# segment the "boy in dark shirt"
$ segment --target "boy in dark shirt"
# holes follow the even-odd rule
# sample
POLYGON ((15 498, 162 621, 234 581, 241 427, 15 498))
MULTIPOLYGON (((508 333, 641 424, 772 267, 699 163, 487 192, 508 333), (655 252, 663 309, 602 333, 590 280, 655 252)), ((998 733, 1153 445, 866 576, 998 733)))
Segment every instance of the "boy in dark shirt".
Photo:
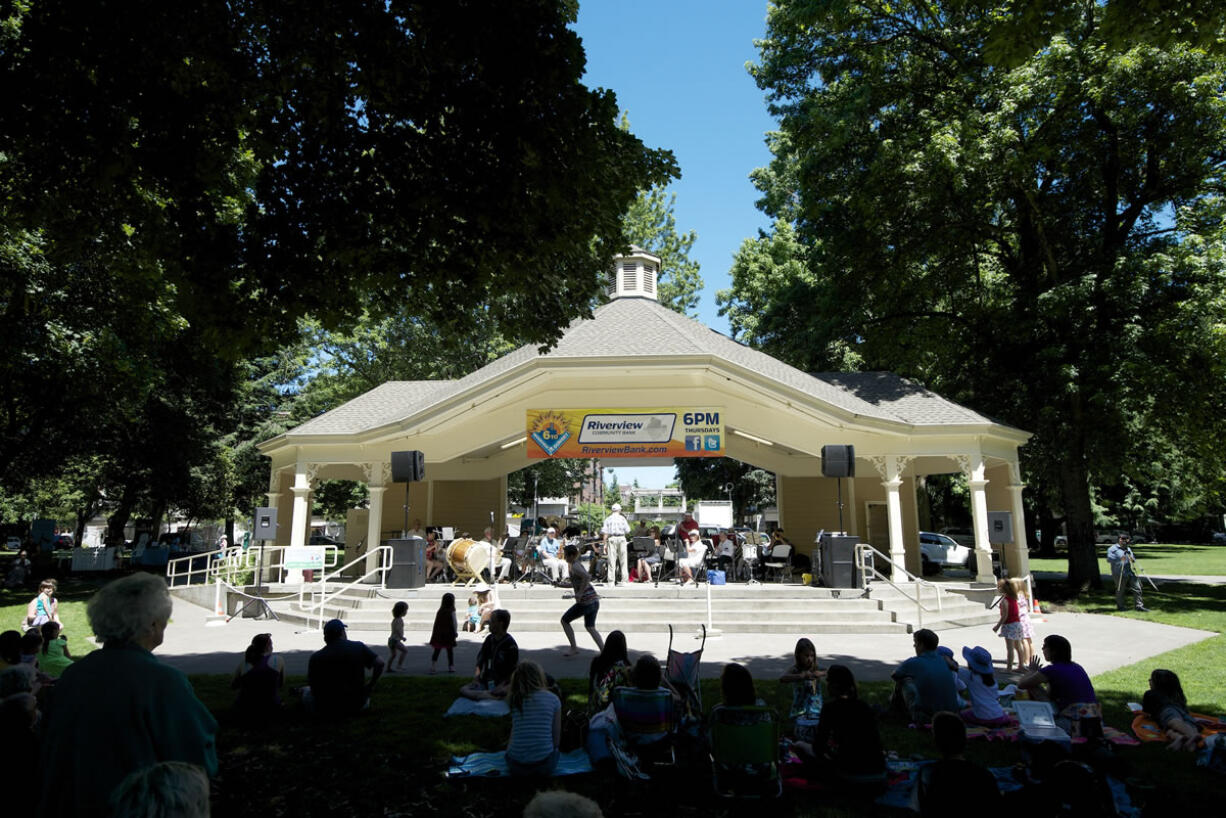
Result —
POLYGON ((1001 806, 1001 798, 995 778, 988 770, 964 758, 966 739, 966 728, 958 715, 946 711, 935 714, 932 723, 933 739, 942 758, 936 762, 920 769, 915 788, 915 805, 923 818, 957 814, 968 810, 977 813, 993 810, 1001 806))

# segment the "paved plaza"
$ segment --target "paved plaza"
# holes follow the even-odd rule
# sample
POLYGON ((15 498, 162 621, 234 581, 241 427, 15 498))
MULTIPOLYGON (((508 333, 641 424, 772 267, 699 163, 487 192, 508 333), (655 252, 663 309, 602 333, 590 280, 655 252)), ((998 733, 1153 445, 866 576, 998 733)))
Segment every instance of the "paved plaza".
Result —
MULTIPOLYGON (((228 624, 209 624, 209 610, 176 598, 173 617, 157 655, 165 662, 190 673, 231 673, 254 634, 271 632, 276 652, 284 656, 289 674, 305 674, 309 655, 323 645, 322 634, 285 622, 236 618, 228 624)), ((1210 632, 1115 616, 1069 613, 1053 613, 1034 618, 1037 644, 1046 634, 1059 633, 1072 641, 1074 659, 1093 675, 1142 660, 1217 635, 1210 632)), ((822 666, 837 662, 849 665, 860 680, 886 680, 896 665, 913 653, 911 635, 842 635, 814 637, 822 666)), ((790 663, 796 636, 787 635, 731 634, 707 639, 702 664, 703 676, 718 677, 721 664, 732 661, 745 664, 758 680, 780 676, 790 663)), ((520 645, 522 657, 539 662, 547 672, 559 678, 584 677, 595 650, 590 638, 579 628, 577 635, 582 655, 569 659, 560 656, 567 643, 559 625, 556 633, 515 633, 513 621, 511 631, 520 645)), ((959 654, 963 645, 987 647, 1003 670, 1004 644, 988 624, 940 631, 941 641, 959 654)), ((428 631, 408 631, 407 674, 425 674, 429 667, 428 631)), ((631 656, 648 651, 663 659, 668 649, 668 633, 626 633, 631 656)), ((461 633, 456 650, 456 677, 470 676, 482 635, 461 633)), ((386 658, 386 631, 353 631, 350 638, 364 641, 386 658)), ((700 643, 689 633, 675 636, 674 649, 692 652, 700 643)), ((445 671, 445 654, 440 664, 445 671)), ((396 684, 395 674, 387 679, 396 684)))

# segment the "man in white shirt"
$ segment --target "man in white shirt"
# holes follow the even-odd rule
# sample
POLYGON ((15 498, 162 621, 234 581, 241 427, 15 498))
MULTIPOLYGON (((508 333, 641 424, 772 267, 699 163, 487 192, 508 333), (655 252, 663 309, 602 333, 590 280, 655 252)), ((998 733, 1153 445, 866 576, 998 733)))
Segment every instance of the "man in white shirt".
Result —
POLYGON ((415 537, 418 538, 425 539, 426 535, 424 530, 423 530, 420 518, 414 519, 414 527, 406 533, 406 537, 411 538, 415 537))
POLYGON ((488 568, 490 575, 490 584, 509 581, 512 564, 510 557, 503 556, 500 539, 496 537, 492 527, 486 527, 483 533, 483 543, 489 552, 488 568))
POLYGON ((621 505, 616 503, 612 507, 612 513, 605 518, 601 528, 602 540, 606 547, 609 581, 616 586, 622 581, 628 581, 629 572, 627 546, 627 535, 631 529, 629 523, 621 513, 621 505))
POLYGON ((732 577, 737 554, 736 536, 730 529, 721 533, 715 547, 719 569, 725 571, 728 577, 732 577))
POLYGON ((561 580, 569 578, 569 566, 561 556, 562 543, 557 537, 556 527, 550 526, 546 530, 538 545, 538 549, 542 559, 542 564, 550 574, 553 582, 557 583, 561 580))

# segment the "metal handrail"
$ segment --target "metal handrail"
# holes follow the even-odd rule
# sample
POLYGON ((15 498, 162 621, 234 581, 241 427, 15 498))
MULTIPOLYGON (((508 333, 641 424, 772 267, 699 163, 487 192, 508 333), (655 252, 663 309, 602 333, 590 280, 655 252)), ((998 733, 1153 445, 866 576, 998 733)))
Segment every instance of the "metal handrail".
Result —
POLYGON ((199 584, 206 584, 212 577, 221 575, 216 565, 221 562, 230 568, 230 576, 233 576, 235 557, 241 557, 243 552, 241 544, 206 552, 194 553, 168 560, 166 567, 166 573, 170 587, 190 587, 193 583, 192 577, 197 574, 204 574, 204 581, 199 584), (193 567, 193 561, 203 560, 203 567, 197 568, 193 567), (177 584, 176 579, 187 578, 186 585, 177 584), (222 559, 212 559, 219 556, 222 559), (183 566, 186 570, 180 571, 183 566))
POLYGON ((906 597, 916 603, 917 609, 917 625, 923 627, 923 613, 925 607, 922 601, 922 588, 925 586, 932 587, 936 601, 936 612, 940 613, 942 609, 941 589, 936 585, 913 575, 903 567, 896 564, 886 555, 868 543, 859 543, 855 546, 857 556, 861 570, 866 576, 870 573, 890 585, 906 597), (895 565, 915 585, 915 594, 913 598, 906 590, 884 574, 877 570, 872 555, 878 555, 895 565))
MULTIPOLYGON (((322 578, 312 583, 303 582, 299 590, 299 608, 305 613, 309 625, 311 613, 317 610, 319 615, 319 630, 323 625, 323 612, 327 603, 351 588, 363 583, 370 575, 380 574, 380 588, 386 588, 386 573, 392 566, 392 546, 380 546, 376 549, 379 553, 379 564, 328 595, 326 591, 326 584, 329 580, 342 575, 344 571, 360 562, 365 562, 370 553, 370 549, 331 574, 325 573, 322 578), (318 603, 312 602, 308 605, 303 598, 308 585, 318 585, 321 596, 318 603)), ((313 588, 311 594, 313 598, 316 592, 313 588)))

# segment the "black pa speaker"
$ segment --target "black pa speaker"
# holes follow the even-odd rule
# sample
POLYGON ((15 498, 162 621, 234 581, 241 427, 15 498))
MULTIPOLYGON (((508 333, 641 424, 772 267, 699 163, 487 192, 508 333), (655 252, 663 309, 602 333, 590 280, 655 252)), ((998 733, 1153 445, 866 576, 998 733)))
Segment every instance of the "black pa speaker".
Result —
POLYGON ((255 511, 253 523, 253 539, 263 541, 275 541, 277 536, 277 508, 269 507, 257 507, 255 511))
POLYGON ((418 450, 391 452, 391 460, 392 478, 394 482, 415 482, 424 480, 424 453, 418 450))
POLYGON ((822 476, 839 478, 846 477, 855 477, 855 464, 854 445, 823 445, 822 450, 822 476))

